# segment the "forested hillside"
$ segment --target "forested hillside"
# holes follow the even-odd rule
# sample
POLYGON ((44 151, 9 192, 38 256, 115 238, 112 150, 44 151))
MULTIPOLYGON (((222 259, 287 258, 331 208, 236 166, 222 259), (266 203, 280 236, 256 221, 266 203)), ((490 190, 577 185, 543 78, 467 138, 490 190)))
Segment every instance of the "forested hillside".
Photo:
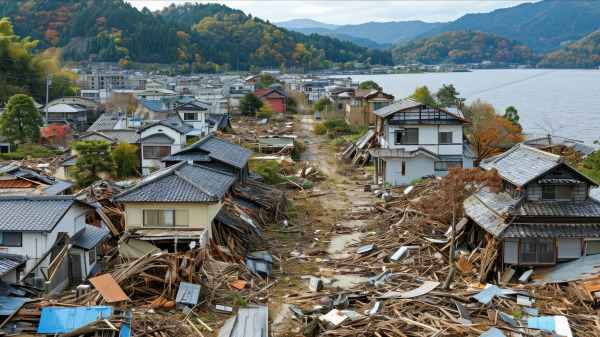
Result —
POLYGON ((545 68, 545 67, 554 68, 558 67, 565 68, 595 68, 600 66, 600 30, 599 30, 569 45, 558 51, 546 55, 545 59, 538 64, 538 67, 545 68))
POLYGON ((450 63, 478 63, 485 60, 496 61, 500 63, 524 63, 534 65, 542 58, 528 48, 514 41, 508 40, 500 36, 481 31, 474 31, 462 30, 453 32, 448 32, 425 38, 396 47, 393 51, 394 61, 399 64, 405 64, 419 62, 427 64, 450 63))
POLYGON ((26 1, 0 1, 0 16, 11 18, 16 36, 28 36, 39 41, 37 49, 42 50, 53 47, 62 47, 63 55, 67 60, 118 61, 125 66, 134 62, 186 64, 194 71, 213 71, 221 67, 244 70, 259 66, 297 66, 309 69, 318 69, 331 66, 335 63, 356 61, 377 64, 391 64, 391 55, 389 51, 372 50, 332 38, 314 34, 309 36, 279 28, 269 23, 223 5, 213 4, 187 4, 179 6, 170 6, 154 14, 145 8, 140 11, 121 0, 107 2, 98 0, 83 2, 73 1, 30 0, 26 1))

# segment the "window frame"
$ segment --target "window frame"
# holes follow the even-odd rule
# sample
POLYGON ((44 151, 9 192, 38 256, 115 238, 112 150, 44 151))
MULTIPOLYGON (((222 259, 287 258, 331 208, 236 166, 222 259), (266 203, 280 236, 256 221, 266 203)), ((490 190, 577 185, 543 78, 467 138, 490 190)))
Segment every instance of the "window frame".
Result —
POLYGON ((160 145, 144 145, 142 148, 142 158, 145 159, 161 159, 167 156, 171 155, 171 146, 167 145, 166 146, 160 145), (153 153, 152 156, 147 156, 146 151, 149 149, 153 149, 155 148, 163 148, 168 149, 167 153, 165 155, 161 155, 153 153), (155 156, 159 155, 158 156, 158 157, 155 156))
MULTIPOLYGON (((573 186, 571 185, 564 185, 566 184, 558 185, 554 184, 548 185, 545 184, 540 186, 542 186, 542 200, 545 201, 561 201, 565 202, 572 201, 573 199, 573 186), (558 198, 558 187, 564 188, 568 188, 569 192, 569 198, 567 199, 562 198, 558 198), (548 193, 552 193, 555 195, 552 197, 547 197, 548 193), (553 191, 548 191, 547 189, 549 188, 553 188, 553 191)), ((564 192, 566 191, 561 191, 564 192)))
POLYGON ((395 140, 395 145, 418 145, 419 143, 419 128, 406 128, 403 130, 399 130, 395 131, 395 137, 394 142, 395 140), (404 140, 408 134, 409 129, 413 133, 415 129, 416 131, 416 142, 405 142, 404 140), (398 138, 398 135, 401 135, 400 140, 399 142, 398 138))
POLYGON ((23 245, 23 237, 22 232, 16 232, 4 231, 0 231, 0 246, 5 247, 22 247, 23 245), (17 244, 7 244, 5 243, 4 236, 6 234, 15 234, 19 235, 19 243, 17 244))
POLYGON ((543 238, 532 237, 528 238, 521 238, 519 241, 519 265, 555 265, 556 263, 557 255, 556 238, 543 238), (525 254, 535 254, 535 261, 527 260, 527 262, 524 258, 525 254), (533 245, 536 251, 525 251, 526 246, 524 245, 533 245), (552 248, 544 253, 539 248, 543 245, 552 248), (550 257, 551 256, 553 261, 540 261, 540 257, 550 257), (542 254, 546 254, 546 256, 539 256, 542 254))
POLYGON ((87 252, 88 256, 88 266, 90 266, 94 263, 96 262, 97 258, 95 249, 93 249, 87 252), (92 253, 93 255, 93 260, 92 257, 92 253))
POLYGON ((463 163, 462 160, 458 161, 454 160, 456 161, 435 161, 434 164, 434 171, 447 171, 452 167, 462 167, 463 163), (458 165, 454 165, 452 166, 446 165, 446 167, 444 168, 438 168, 438 163, 458 163, 458 165))
POLYGON ((453 144, 453 132, 449 131, 446 131, 442 132, 438 132, 438 144, 453 144), (442 135, 446 135, 446 137, 449 133, 449 141, 442 141, 443 138, 442 135))
POLYGON ((162 228, 183 227, 181 228, 189 227, 190 220, 189 217, 189 209, 163 208, 143 208, 142 211, 142 227, 151 228, 162 228), (172 225, 148 224, 146 223, 147 219, 146 211, 168 211, 172 212, 172 225), (177 216, 178 218, 178 212, 185 212, 187 216, 186 215, 187 220, 185 225, 178 225, 177 216))
POLYGON ((201 118, 200 113, 196 112, 185 112, 184 111, 183 116, 184 121, 197 121, 201 122, 202 121, 201 118), (186 115, 193 115, 196 117, 193 119, 188 119, 186 115))

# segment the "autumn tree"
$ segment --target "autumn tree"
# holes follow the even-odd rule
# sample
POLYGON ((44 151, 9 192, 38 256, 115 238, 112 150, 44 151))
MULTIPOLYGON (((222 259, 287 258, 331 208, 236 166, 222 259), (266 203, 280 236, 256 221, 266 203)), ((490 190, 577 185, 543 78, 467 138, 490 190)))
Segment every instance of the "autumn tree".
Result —
POLYGON ((131 93, 111 93, 107 101, 104 105, 104 111, 111 113, 118 113, 121 111, 126 111, 129 115, 137 109, 139 103, 135 96, 131 93))
POLYGON ((438 104, 435 99, 432 95, 427 86, 422 86, 424 87, 417 87, 414 92, 414 93, 409 96, 409 98, 415 99, 419 102, 427 104, 433 106, 437 106, 438 104))
POLYGON ((257 95, 252 92, 248 92, 239 100, 239 108, 242 113, 247 116, 254 116, 258 110, 263 107, 263 103, 257 95))
POLYGON ((43 119, 39 112, 35 107, 31 98, 22 94, 17 94, 10 98, 4 110, 0 116, 0 133, 5 137, 8 142, 15 143, 16 140, 21 143, 25 143, 29 141, 40 139, 40 129, 43 125, 43 119))
POLYGON ((138 149, 137 145, 129 144, 123 141, 111 151, 114 159, 117 166, 116 172, 117 178, 122 179, 126 178, 131 172, 133 168, 137 165, 138 159, 137 153, 138 149))
POLYGON ((115 172, 117 165, 110 151, 110 146, 106 141, 100 140, 85 140, 73 143, 73 149, 78 153, 75 163, 75 169, 73 174, 78 188, 84 188, 97 181, 102 179, 101 175, 112 176, 115 172))
POLYGON ((501 178, 496 169, 485 171, 479 168, 471 169, 456 167, 450 167, 447 174, 440 179, 440 186, 435 193, 429 194, 421 197, 418 202, 417 206, 425 213, 429 214, 438 220, 451 226, 451 238, 449 250, 449 264, 450 268, 448 276, 444 284, 444 289, 448 289, 452 281, 455 269, 454 252, 456 245, 456 228, 457 220, 461 218, 465 215, 463 203, 468 197, 484 188, 489 189, 491 193, 496 193, 500 192, 500 188, 501 178))
POLYGON ((49 143, 56 143, 61 141, 65 139, 68 134, 69 126, 68 124, 64 124, 52 123, 52 124, 44 126, 40 133, 43 140, 49 143))
POLYGON ((513 125, 513 123, 499 115, 491 104, 482 101, 478 99, 463 110, 463 114, 468 120, 472 121, 472 125, 465 129, 465 135, 471 146, 477 155, 477 161, 497 155, 512 147, 523 140, 520 127, 513 125))
POLYGON ((519 127, 520 130, 522 130, 522 127, 519 122, 520 118, 518 114, 517 110, 514 106, 510 106, 506 108, 505 113, 502 117, 503 118, 509 121, 514 125, 519 127))
POLYGON ((358 89, 369 89, 381 91, 383 90, 377 83, 371 80, 369 80, 367 81, 361 82, 358 87, 358 89))

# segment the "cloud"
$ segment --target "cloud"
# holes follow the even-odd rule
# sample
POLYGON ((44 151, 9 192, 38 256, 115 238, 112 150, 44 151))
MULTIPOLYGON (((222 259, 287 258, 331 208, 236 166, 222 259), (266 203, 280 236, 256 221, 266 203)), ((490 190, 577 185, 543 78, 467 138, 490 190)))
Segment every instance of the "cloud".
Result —
MULTIPOLYGON (((446 1, 427 0, 417 1, 269 1, 233 1, 213 0, 214 3, 221 3, 233 8, 242 10, 262 19, 272 22, 280 22, 295 19, 307 18, 328 23, 341 25, 348 24, 358 24, 373 21, 379 22, 394 21, 420 20, 428 22, 440 22, 451 21, 469 13, 483 13, 492 11, 496 9, 511 7, 527 1, 508 0, 504 1, 466 1, 462 0, 446 1)), ((157 0, 151 1, 131 0, 130 3, 134 6, 141 9, 145 6, 152 10, 162 9, 172 3, 182 4, 187 1, 161 1, 157 0)))

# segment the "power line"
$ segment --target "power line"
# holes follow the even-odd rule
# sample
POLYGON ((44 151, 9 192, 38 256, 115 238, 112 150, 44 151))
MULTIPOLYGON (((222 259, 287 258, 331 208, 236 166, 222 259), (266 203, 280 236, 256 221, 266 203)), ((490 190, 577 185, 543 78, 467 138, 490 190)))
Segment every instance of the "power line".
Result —
POLYGON ((549 70, 538 74, 536 74, 520 79, 508 82, 489 88, 485 89, 475 92, 465 94, 465 96, 471 96, 480 94, 486 92, 498 89, 512 85, 530 80, 531 79, 545 75, 555 71, 557 70, 549 70))

